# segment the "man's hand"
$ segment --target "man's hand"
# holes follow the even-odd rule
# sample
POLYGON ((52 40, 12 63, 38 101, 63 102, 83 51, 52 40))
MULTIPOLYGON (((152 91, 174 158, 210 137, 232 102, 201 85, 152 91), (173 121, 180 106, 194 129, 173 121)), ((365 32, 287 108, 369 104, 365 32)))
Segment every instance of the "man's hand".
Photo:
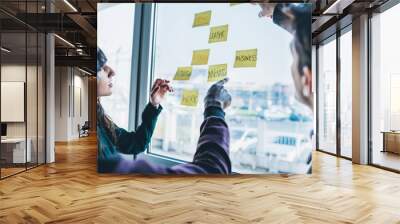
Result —
POLYGON ((262 10, 260 11, 259 16, 260 17, 266 17, 271 18, 273 15, 276 4, 277 3, 258 3, 262 10))
POLYGON ((173 88, 171 87, 169 83, 170 82, 169 80, 161 79, 157 79, 154 83, 150 93, 150 103, 157 108, 162 101, 167 92, 173 92, 173 88))
POLYGON ((232 100, 231 96, 228 92, 224 87, 224 84, 228 82, 229 78, 225 78, 225 79, 219 81, 214 84, 210 87, 204 100, 205 109, 210 106, 217 106, 222 108, 223 109, 227 108, 231 104, 231 100, 232 100))

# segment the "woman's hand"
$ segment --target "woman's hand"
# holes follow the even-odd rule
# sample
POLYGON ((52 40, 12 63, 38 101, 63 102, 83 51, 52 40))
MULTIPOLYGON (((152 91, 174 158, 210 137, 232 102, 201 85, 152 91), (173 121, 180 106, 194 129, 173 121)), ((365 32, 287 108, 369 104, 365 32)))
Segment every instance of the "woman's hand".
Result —
POLYGON ((173 88, 171 87, 169 83, 170 82, 169 80, 161 79, 157 79, 154 83, 151 90, 150 95, 150 102, 153 106, 158 107, 161 102, 164 98, 167 92, 173 92, 173 88))

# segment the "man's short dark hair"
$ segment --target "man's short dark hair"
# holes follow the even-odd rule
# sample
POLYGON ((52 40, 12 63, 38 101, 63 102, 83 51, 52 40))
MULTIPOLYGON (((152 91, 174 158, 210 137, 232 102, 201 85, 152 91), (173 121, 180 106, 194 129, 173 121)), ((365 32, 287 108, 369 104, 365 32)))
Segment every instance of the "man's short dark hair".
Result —
POLYGON ((297 6, 299 16, 296 17, 295 25, 294 40, 294 46, 299 58, 299 68, 300 74, 303 74, 303 68, 308 67, 311 71, 311 53, 312 49, 311 26, 312 19, 311 8, 310 4, 302 4, 297 6))
POLYGON ((301 32, 296 31, 294 41, 294 47, 297 53, 299 58, 299 62, 298 67, 300 74, 303 74, 303 67, 307 67, 311 70, 312 63, 311 60, 311 50, 312 52, 311 39, 310 34, 306 33, 303 33, 305 32, 301 30, 297 30, 301 32))
POLYGON ((303 74, 303 68, 307 67, 311 69, 311 33, 312 11, 312 5, 309 3, 279 3, 275 8, 273 16, 273 21, 294 35, 294 39, 292 43, 293 50, 295 50, 298 55, 299 59, 299 63, 298 67, 300 74, 303 74), (291 14, 293 16, 288 16, 291 14))

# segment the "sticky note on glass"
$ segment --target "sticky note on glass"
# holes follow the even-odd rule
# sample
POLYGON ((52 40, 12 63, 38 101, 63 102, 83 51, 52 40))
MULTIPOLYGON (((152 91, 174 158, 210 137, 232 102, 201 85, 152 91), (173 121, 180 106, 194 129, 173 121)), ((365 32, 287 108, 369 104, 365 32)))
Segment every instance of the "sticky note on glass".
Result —
POLYGON ((208 43, 222 42, 227 41, 228 31, 228 25, 224 25, 222 26, 211 27, 210 30, 209 39, 208 43))
POLYGON ((208 82, 213 82, 218 81, 226 77, 227 75, 227 64, 219 64, 217 65, 210 65, 208 71, 208 82))
POLYGON ((183 90, 181 102, 181 105, 187 106, 191 106, 193 107, 197 106, 198 102, 198 98, 199 94, 198 90, 183 90))
POLYGON ((210 24, 211 14, 212 13, 210 9, 209 11, 199 12, 201 13, 196 13, 195 16, 192 27, 205 26, 209 25, 210 24))
POLYGON ((173 80, 189 80, 192 73, 192 67, 188 66, 190 67, 178 67, 174 77, 173 80))
POLYGON ((209 49, 206 49, 202 50, 195 50, 193 51, 192 60, 192 65, 204 65, 208 64, 209 54, 210 50, 209 49))
POLYGON ((234 65, 235 68, 246 67, 256 67, 257 59, 257 49, 251 49, 247 50, 240 50, 236 51, 236 53, 234 65))

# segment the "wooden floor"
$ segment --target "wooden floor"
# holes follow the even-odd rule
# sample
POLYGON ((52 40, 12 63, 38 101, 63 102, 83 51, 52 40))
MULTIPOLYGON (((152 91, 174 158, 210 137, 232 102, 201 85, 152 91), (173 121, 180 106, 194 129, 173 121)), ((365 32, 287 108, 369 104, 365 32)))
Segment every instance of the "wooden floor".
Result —
POLYGON ((27 164, 27 167, 25 167, 25 164, 21 164, 23 165, 18 165, 18 167, 11 167, 1 168, 1 178, 4 178, 9 176, 14 175, 18 173, 23 172, 27 169, 31 169, 37 166, 36 164, 27 164))
POLYGON ((1 168, 1 173, 2 177, 1 175, 2 178, 5 177, 21 172, 25 171, 26 170, 24 166, 23 168, 1 168))
POLYGON ((321 153, 314 153, 314 167, 312 175, 281 176, 277 175, 252 176, 210 177, 169 177, 109 175, 97 175, 96 170, 96 140, 93 137, 67 144, 57 144, 56 163, 40 167, 0 181, 0 223, 185 223, 386 223, 400 223, 400 175, 368 166, 353 165, 348 161, 321 153))

